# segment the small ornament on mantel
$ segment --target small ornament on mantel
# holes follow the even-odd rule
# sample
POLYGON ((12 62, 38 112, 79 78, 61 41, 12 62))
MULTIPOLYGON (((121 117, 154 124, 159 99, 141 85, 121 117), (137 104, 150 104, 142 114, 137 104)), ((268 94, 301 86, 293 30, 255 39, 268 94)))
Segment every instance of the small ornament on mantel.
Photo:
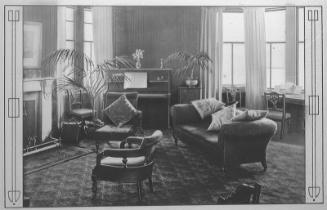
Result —
POLYGON ((164 61, 161 57, 160 62, 160 68, 163 69, 164 67, 164 61))
POLYGON ((136 65, 134 66, 138 69, 142 68, 141 67, 141 59, 143 59, 143 56, 144 50, 140 49, 136 49, 135 53, 132 54, 134 60, 136 60, 136 65))

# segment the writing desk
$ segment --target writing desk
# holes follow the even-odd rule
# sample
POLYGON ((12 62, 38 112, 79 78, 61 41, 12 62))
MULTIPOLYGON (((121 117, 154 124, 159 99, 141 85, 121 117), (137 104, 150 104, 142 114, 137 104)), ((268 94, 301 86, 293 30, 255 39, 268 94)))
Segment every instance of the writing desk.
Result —
POLYGON ((303 106, 305 105, 305 101, 304 94, 294 94, 286 93, 285 96, 285 103, 295 104, 299 105, 303 105, 303 106))

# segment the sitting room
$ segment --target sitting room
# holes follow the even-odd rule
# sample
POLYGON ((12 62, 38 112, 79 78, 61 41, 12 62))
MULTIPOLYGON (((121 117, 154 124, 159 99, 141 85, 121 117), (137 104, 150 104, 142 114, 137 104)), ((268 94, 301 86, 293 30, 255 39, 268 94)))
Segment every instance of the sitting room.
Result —
MULTIPOLYGON (((307 121, 310 113, 315 113, 320 102, 308 111, 306 104, 317 100, 312 96, 307 103, 307 95, 316 88, 308 70, 313 66, 305 57, 311 57, 311 26, 319 33, 320 28, 309 21, 310 17, 321 19, 321 10, 299 5, 275 6, 158 6, 26 5, 6 7, 6 14, 14 19, 19 15, 12 27, 21 27, 13 32, 23 40, 19 52, 23 59, 16 67, 22 71, 23 100, 22 105, 22 153, 23 169, 22 195, 24 207, 142 206, 246 204, 303 204, 307 202, 306 179, 306 149, 307 139, 310 134, 307 126, 314 121, 307 121)), ((322 50, 318 44, 316 57, 322 50)))

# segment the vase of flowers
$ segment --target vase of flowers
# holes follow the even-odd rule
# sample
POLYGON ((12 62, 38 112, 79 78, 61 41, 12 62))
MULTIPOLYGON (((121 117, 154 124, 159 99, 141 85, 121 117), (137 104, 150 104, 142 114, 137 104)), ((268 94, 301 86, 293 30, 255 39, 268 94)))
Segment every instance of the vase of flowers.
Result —
POLYGON ((138 49, 136 49, 135 53, 132 54, 133 58, 136 62, 135 68, 136 67, 138 69, 142 68, 141 67, 141 59, 143 59, 143 56, 144 50, 138 49))

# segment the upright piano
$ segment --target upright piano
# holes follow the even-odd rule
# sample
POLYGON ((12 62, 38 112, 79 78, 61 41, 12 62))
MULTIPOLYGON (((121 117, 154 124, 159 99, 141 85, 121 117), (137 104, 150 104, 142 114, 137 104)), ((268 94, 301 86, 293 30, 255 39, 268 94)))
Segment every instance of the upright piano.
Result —
POLYGON ((157 68, 142 68, 140 69, 125 69, 113 70, 108 73, 108 91, 113 92, 130 92, 135 91, 139 93, 139 101, 138 108, 143 111, 143 128, 169 128, 170 117, 169 111, 170 107, 171 93, 171 69, 163 68, 165 69, 157 68))

